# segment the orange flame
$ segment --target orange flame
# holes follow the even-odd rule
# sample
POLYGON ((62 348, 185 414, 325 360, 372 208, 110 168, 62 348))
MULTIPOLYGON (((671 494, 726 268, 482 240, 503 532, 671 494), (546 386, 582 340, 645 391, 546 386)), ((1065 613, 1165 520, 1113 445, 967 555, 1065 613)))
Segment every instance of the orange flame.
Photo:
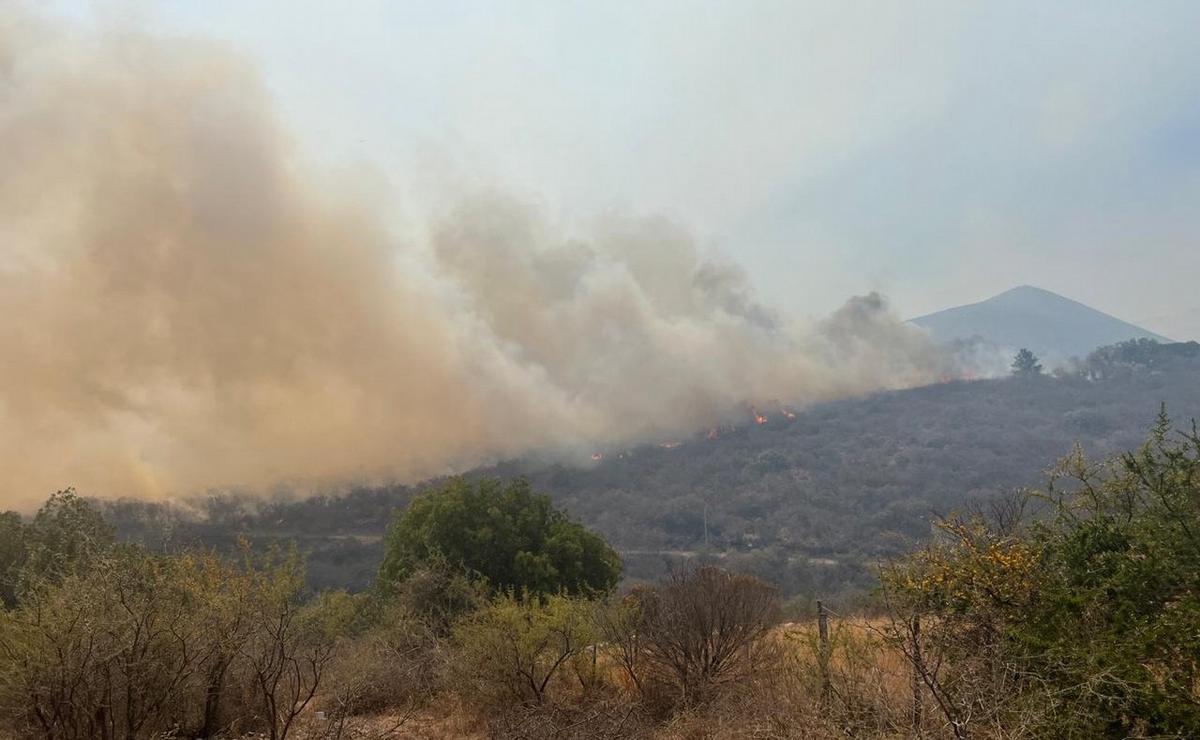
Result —
POLYGON ((969 371, 965 371, 961 374, 943 374, 938 380, 938 384, 945 384, 957 382, 968 382, 978 380, 979 378, 977 374, 969 371))

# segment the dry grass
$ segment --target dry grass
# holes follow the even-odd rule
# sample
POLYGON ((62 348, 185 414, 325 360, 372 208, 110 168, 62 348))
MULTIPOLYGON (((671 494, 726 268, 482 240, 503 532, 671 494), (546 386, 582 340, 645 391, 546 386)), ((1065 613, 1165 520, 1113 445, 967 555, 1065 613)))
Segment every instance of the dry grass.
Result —
MULTIPOLYGON (((828 663, 828 691, 822 677, 822 657, 816 622, 791 623, 779 627, 772 636, 777 648, 772 664, 757 667, 750 678, 724 692, 715 702, 677 715, 651 735, 655 740, 698 740, 702 738, 767 739, 870 737, 880 738, 911 737, 911 693, 908 664, 903 654, 880 637, 881 624, 860 620, 845 620, 830 624, 830 649, 828 663)), ((937 727, 929 727, 928 736, 937 737, 937 727)))
POLYGON ((319 720, 316 710, 306 713, 303 724, 298 727, 295 737, 299 740, 480 740, 491 737, 483 720, 474 710, 466 706, 455 695, 444 695, 436 697, 426 705, 403 713, 392 712, 346 717, 343 722, 333 718, 319 720))
MULTIPOLYGON (((822 659, 816 621, 786 624, 776 629, 770 638, 775 649, 746 678, 725 687, 711 702, 653 720, 654 712, 641 701, 614 659, 601 657, 599 670, 608 689, 598 694, 579 691, 578 682, 563 681, 554 691, 554 702, 544 707, 514 708, 510 714, 483 714, 451 695, 440 695, 396 727, 398 715, 350 718, 342 738, 536 738, 642 738, 646 740, 704 740, 722 738, 753 740, 788 740, 857 737, 880 738, 913 738, 911 670, 904 654, 882 637, 884 622, 859 619, 831 620, 827 692, 822 677, 822 659)), ((922 736, 932 738, 948 736, 933 706, 925 705, 922 736)), ((330 737, 317 732, 305 738, 330 737)))

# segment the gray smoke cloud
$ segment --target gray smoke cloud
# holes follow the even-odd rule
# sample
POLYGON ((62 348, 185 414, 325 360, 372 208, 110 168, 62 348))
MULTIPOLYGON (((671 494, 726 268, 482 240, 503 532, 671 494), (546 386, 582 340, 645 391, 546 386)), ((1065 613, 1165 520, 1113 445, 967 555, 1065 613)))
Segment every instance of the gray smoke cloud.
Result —
POLYGON ((936 380, 953 369, 922 331, 897 321, 878 295, 856 298, 824 322, 798 322, 761 307, 737 267, 703 258, 687 231, 660 219, 616 216, 601 219, 581 237, 551 226, 533 208, 497 193, 467 193, 416 238, 401 239, 385 224, 386 196, 305 168, 251 66, 225 48, 195 40, 161 39, 125 29, 86 32, 9 10, 0 14, 0 397, 0 506, 26 505, 67 484, 92 495, 175 496, 214 486, 393 478, 412 480, 536 450, 571 458, 599 448, 677 436, 745 418, 747 404, 795 404, 936 380))

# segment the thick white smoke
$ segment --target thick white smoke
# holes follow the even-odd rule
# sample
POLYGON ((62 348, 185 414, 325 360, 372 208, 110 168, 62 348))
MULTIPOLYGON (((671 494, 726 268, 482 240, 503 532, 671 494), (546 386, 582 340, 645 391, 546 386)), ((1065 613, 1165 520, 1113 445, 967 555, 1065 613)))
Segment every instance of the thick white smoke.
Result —
POLYGON ((946 373, 946 362, 921 331, 896 321, 877 296, 855 298, 826 322, 803 326, 760 307, 738 269, 702 259, 685 231, 656 219, 611 218, 583 240, 553 231, 533 210, 500 195, 473 195, 436 220, 426 243, 403 243, 385 228, 377 199, 330 183, 302 167, 252 68, 220 47, 129 32, 83 33, 12 12, 0 15, 0 431, 0 505, 24 504, 68 484, 94 495, 176 495, 211 486, 334 481, 351 477, 414 479, 534 450, 564 454, 686 433, 740 417, 749 402, 801 403, 880 388, 920 384, 946 373))

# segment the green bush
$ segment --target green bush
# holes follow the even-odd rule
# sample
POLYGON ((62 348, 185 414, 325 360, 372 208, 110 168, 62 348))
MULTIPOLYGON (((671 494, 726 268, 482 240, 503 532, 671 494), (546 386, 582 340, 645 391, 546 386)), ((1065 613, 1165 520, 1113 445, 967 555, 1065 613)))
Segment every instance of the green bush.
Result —
POLYGON ((1125 454, 1097 469, 1077 454, 1067 461, 1062 474, 1074 484, 1063 494, 1052 491, 1058 514, 1054 520, 1036 528, 1033 535, 1043 551, 1036 594, 1027 613, 1013 624, 1014 639, 1044 677, 1060 687, 1080 720, 1082 734, 1143 734, 1200 736, 1200 438, 1194 432, 1172 441, 1168 421, 1164 413, 1149 440, 1138 452, 1125 454))
MULTIPOLYGON (((929 671, 927 682, 952 723, 980 721, 1043 723, 1037 731, 1061 737, 1200 736, 1200 439, 1195 430, 1173 438, 1165 411, 1141 450, 1095 465, 1077 451, 1060 464, 1046 493, 1034 497, 1049 509, 1031 525, 1019 526, 1010 507, 999 518, 951 518, 942 524, 943 539, 885 573, 885 585, 892 608, 906 617, 895 624, 907 625, 907 614, 926 615, 918 659, 929 671), (1002 674, 1006 685, 986 693, 979 678, 1002 674)), ((901 642, 908 645, 915 636, 907 633, 901 642)))
POLYGON ((494 591, 512 590, 537 594, 590 594, 610 591, 620 578, 621 562, 615 551, 600 537, 575 522, 553 506, 548 497, 534 494, 526 480, 519 479, 504 483, 489 478, 475 483, 458 477, 415 498, 407 509, 398 514, 387 534, 379 581, 384 589, 394 588, 423 568, 442 562, 472 577, 484 578, 494 591))
POLYGON ((534 597, 506 593, 500 595, 474 615, 458 624, 453 631, 456 650, 450 669, 454 686, 478 706, 498 709, 513 706, 545 704, 556 681, 572 676, 583 689, 594 683, 591 663, 584 650, 597 640, 593 602, 564 596, 534 597))
POLYGON ((32 524, 35 548, 21 572, 19 601, 14 608, 0 610, 0 736, 55 738, 61 740, 120 737, 131 740, 176 736, 211 737, 229 728, 261 729, 274 740, 290 735, 317 692, 357 612, 356 598, 333 592, 301 604, 304 571, 297 555, 274 554, 236 564, 209 554, 151 555, 131 545, 107 544, 86 536, 92 522, 80 502, 59 497, 32 524))

